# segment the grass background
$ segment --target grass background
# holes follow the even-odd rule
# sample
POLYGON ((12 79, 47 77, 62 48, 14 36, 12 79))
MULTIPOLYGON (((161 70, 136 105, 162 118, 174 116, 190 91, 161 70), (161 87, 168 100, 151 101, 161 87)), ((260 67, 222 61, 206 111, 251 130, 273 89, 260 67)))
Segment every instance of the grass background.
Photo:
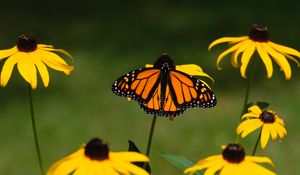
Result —
MULTIPOLYGON (((53 44, 70 52, 74 57, 74 72, 69 77, 51 70, 51 80, 49 88, 43 88, 40 80, 34 95, 37 123, 44 163, 46 168, 59 159, 76 150, 83 143, 96 136, 109 142, 111 150, 120 151, 127 149, 127 140, 131 139, 143 150, 145 150, 151 120, 151 116, 144 113, 135 102, 128 103, 125 98, 117 97, 111 92, 110 88, 115 79, 132 69, 143 67, 147 63, 153 63, 165 50, 179 64, 194 63, 199 65, 215 79, 215 84, 210 83, 218 98, 218 105, 212 109, 190 109, 174 121, 163 118, 158 119, 154 136, 151 159, 153 174, 182 174, 178 169, 157 155, 156 152, 164 152, 180 155, 193 160, 220 153, 220 145, 228 143, 235 139, 235 131, 242 106, 246 83, 240 76, 238 69, 231 68, 228 57, 221 63, 223 70, 219 71, 215 66, 216 56, 227 47, 223 46, 217 47, 210 53, 206 49, 210 42, 222 36, 237 36, 246 35, 252 24, 262 24, 268 26, 272 41, 300 49, 299 14, 297 1, 213 1, 209 2, 193 1, 184 2, 179 0, 171 1, 98 1, 94 0, 78 1, 63 1, 54 0, 46 2, 36 1, 7 1, 1 5, 0 17, 2 26, 0 30, 0 45, 3 49, 13 47, 19 34, 34 34, 39 43, 53 44)), ((250 101, 269 101, 273 109, 286 121, 288 136, 281 141, 270 142, 266 150, 258 150, 258 155, 268 155, 276 164, 275 172, 279 174, 299 174, 300 141, 299 136, 299 103, 300 91, 299 70, 295 64, 292 65, 293 75, 290 81, 285 80, 277 65, 274 64, 274 76, 270 80, 265 78, 265 70, 260 61, 250 97, 250 101)), ((39 174, 30 122, 26 84, 15 69, 8 86, 0 89, 1 104, 0 127, 0 174, 39 174)), ((242 140, 247 152, 251 153, 258 133, 254 133, 242 140)))

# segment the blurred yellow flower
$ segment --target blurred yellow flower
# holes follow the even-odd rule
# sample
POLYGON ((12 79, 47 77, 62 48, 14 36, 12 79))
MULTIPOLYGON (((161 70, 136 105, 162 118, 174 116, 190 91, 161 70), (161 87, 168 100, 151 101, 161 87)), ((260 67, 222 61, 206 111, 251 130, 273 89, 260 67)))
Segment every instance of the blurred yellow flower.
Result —
POLYGON ((52 47, 54 46, 42 44, 37 44, 36 39, 31 35, 21 35, 18 39, 17 45, 10 49, 0 50, 0 60, 6 59, 1 72, 1 78, 0 83, 2 87, 6 86, 11 76, 15 64, 17 64, 18 69, 22 77, 31 85, 32 89, 35 89, 37 85, 37 69, 40 74, 42 80, 45 87, 47 87, 49 83, 49 74, 46 65, 55 70, 64 72, 68 76, 73 69, 73 67, 69 65, 59 56, 52 52, 58 52, 63 54, 71 58, 73 57, 65 51, 61 49, 56 49, 52 47))
POLYGON ((186 174, 192 174, 197 171, 205 169, 204 175, 215 175, 218 171, 220 175, 241 175, 245 174, 250 175, 276 175, 275 173, 269 170, 264 167, 255 163, 265 163, 269 164, 273 166, 272 161, 268 157, 248 156, 245 153, 243 147, 237 144, 229 144, 223 148, 222 155, 215 155, 211 156, 199 161, 191 167, 187 168, 184 172, 186 174))
POLYGON ((267 27, 262 26, 258 25, 254 25, 250 31, 248 36, 234 37, 224 37, 216 40, 212 42, 209 46, 209 50, 216 45, 221 43, 228 42, 230 46, 230 48, 226 50, 219 55, 217 59, 217 65, 218 69, 221 69, 219 65, 220 61, 227 55, 233 51, 231 62, 234 67, 240 67, 240 70, 242 77, 246 78, 246 70, 251 57, 256 49, 265 66, 267 74, 267 78, 271 78, 273 73, 273 67, 272 63, 271 58, 280 66, 280 68, 284 73, 285 77, 287 80, 291 78, 291 68, 289 63, 287 59, 289 59, 297 63, 298 67, 300 65, 297 59, 292 56, 300 58, 300 52, 292 48, 277 44, 269 41, 269 36, 267 27), (239 64, 238 57, 242 52, 241 60, 239 64))
POLYGON ((113 152, 109 151, 108 145, 98 138, 93 138, 95 139, 90 140, 86 145, 74 153, 61 160, 57 162, 48 170, 47 175, 67 175, 71 174, 76 175, 120 175, 118 174, 127 175, 150 175, 145 170, 131 163, 132 162, 148 162, 149 160, 145 155, 135 152, 113 152))
POLYGON ((236 130, 237 134, 241 134, 241 137, 245 137, 250 133, 257 129, 262 127, 261 132, 261 136, 260 140, 262 149, 263 148, 265 148, 268 142, 270 136, 271 134, 272 140, 276 140, 278 136, 281 138, 288 134, 284 126, 284 121, 274 112, 270 110, 266 110, 262 111, 257 105, 255 105, 248 108, 248 113, 244 114, 241 119, 245 119, 244 121, 240 123, 236 130))

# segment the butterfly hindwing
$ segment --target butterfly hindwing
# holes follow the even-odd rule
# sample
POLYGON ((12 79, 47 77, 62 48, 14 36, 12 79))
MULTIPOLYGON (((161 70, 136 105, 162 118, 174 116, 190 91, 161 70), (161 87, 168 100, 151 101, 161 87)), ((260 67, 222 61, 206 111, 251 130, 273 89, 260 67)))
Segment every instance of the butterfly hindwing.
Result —
POLYGON ((161 87, 160 83, 157 88, 153 94, 150 100, 146 103, 140 103, 140 107, 146 112, 149 114, 151 114, 159 116, 173 117, 177 116, 185 111, 185 109, 177 107, 174 102, 168 85, 166 88, 166 93, 164 103, 162 107, 160 107, 161 88, 161 87))
POLYGON ((168 85, 169 83, 171 93, 175 103, 177 107, 187 108, 198 107, 209 108, 215 106, 217 102, 216 98, 214 94, 207 85, 200 80, 185 73, 179 71, 173 70, 174 71, 170 71, 169 76, 168 85))
POLYGON ((152 95, 155 91, 160 82, 159 83, 160 73, 160 69, 146 68, 144 69, 140 69, 129 72, 118 79, 113 83, 112 88, 113 93, 118 94, 116 95, 128 97, 139 102, 144 103, 148 102, 151 99, 152 95))

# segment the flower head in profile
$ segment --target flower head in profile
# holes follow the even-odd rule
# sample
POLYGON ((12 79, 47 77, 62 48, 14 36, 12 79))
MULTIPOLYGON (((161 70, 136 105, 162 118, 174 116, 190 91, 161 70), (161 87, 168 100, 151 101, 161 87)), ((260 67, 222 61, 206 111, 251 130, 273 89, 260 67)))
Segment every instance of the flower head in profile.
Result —
POLYGON ((250 133, 259 128, 261 128, 261 136, 260 140, 262 149, 263 148, 265 148, 271 135, 273 141, 278 138, 283 138, 286 134, 287 136, 287 132, 284 125, 284 121, 273 111, 269 110, 263 110, 263 111, 256 105, 255 105, 248 108, 248 113, 244 114, 241 119, 246 119, 240 123, 236 130, 237 134, 241 134, 241 137, 245 137, 250 133))
POLYGON ((48 170, 47 175, 67 175, 71 174, 78 175, 120 175, 118 174, 127 175, 150 175, 145 170, 131 163, 134 162, 147 162, 150 160, 142 154, 135 152, 113 152, 109 151, 108 145, 98 138, 93 138, 95 139, 90 140, 87 144, 74 153, 61 160, 57 162, 48 170))
POLYGON ((31 85, 32 89, 35 89, 37 86, 37 69, 45 87, 47 87, 49 83, 49 74, 46 66, 47 66, 55 70, 63 72, 68 76, 73 69, 73 67, 69 65, 59 56, 54 52, 61 53, 71 58, 73 57, 65 51, 61 49, 55 49, 52 45, 38 44, 35 38, 31 35, 21 35, 18 39, 17 44, 13 48, 4 50, 0 50, 0 60, 4 60, 4 64, 1 73, 1 78, 0 83, 2 87, 6 86, 10 78, 15 65, 17 64, 19 72, 24 79, 31 85))
POLYGON ((234 37, 225 37, 218 39, 214 41, 209 45, 209 50, 213 47, 218 44, 226 42, 229 43, 230 47, 219 55, 217 59, 217 65, 218 69, 221 69, 219 65, 220 61, 228 54, 232 53, 231 62, 234 67, 240 67, 240 70, 242 77, 246 78, 246 71, 249 62, 253 54, 256 50, 265 66, 267 74, 267 78, 271 78, 273 73, 273 66, 272 59, 279 65, 285 76, 287 80, 291 78, 291 68, 288 59, 296 62, 298 66, 300 65, 297 59, 300 58, 300 52, 294 49, 269 41, 269 33, 267 27, 259 25, 254 25, 250 31, 248 36, 234 37), (242 56, 239 62, 239 57, 240 53, 242 56))
POLYGON ((244 174, 259 175, 275 175, 275 173, 269 170, 264 167, 257 164, 258 163, 266 163, 273 166, 272 161, 267 157, 251 156, 247 156, 242 146, 237 144, 227 144, 229 145, 223 146, 223 150, 221 155, 215 155, 211 156, 199 161, 191 167, 187 168, 184 172, 186 174, 192 174, 197 171, 205 170, 205 175, 215 175, 218 171, 222 175, 240 175, 244 174))

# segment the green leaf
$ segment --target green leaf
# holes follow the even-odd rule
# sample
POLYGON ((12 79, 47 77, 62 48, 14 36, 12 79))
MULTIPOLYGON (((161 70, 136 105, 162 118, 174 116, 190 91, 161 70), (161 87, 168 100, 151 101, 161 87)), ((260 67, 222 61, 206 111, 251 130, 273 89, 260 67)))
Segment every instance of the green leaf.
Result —
MULTIPOLYGON (((168 161, 172 164, 179 168, 179 169, 183 171, 188 168, 194 165, 196 163, 192 161, 180 156, 169 154, 162 153, 158 153, 159 155, 168 161)), ((204 171, 197 171, 199 172, 195 172, 194 175, 203 175, 204 171)))
MULTIPOLYGON (((150 174, 151 174, 151 170, 150 165, 147 161, 147 163, 141 162, 134 162, 133 164, 144 169, 150 174)), ((141 153, 141 152, 138 148, 133 141, 129 140, 128 139, 129 146, 128 151, 131 151, 141 153)))

